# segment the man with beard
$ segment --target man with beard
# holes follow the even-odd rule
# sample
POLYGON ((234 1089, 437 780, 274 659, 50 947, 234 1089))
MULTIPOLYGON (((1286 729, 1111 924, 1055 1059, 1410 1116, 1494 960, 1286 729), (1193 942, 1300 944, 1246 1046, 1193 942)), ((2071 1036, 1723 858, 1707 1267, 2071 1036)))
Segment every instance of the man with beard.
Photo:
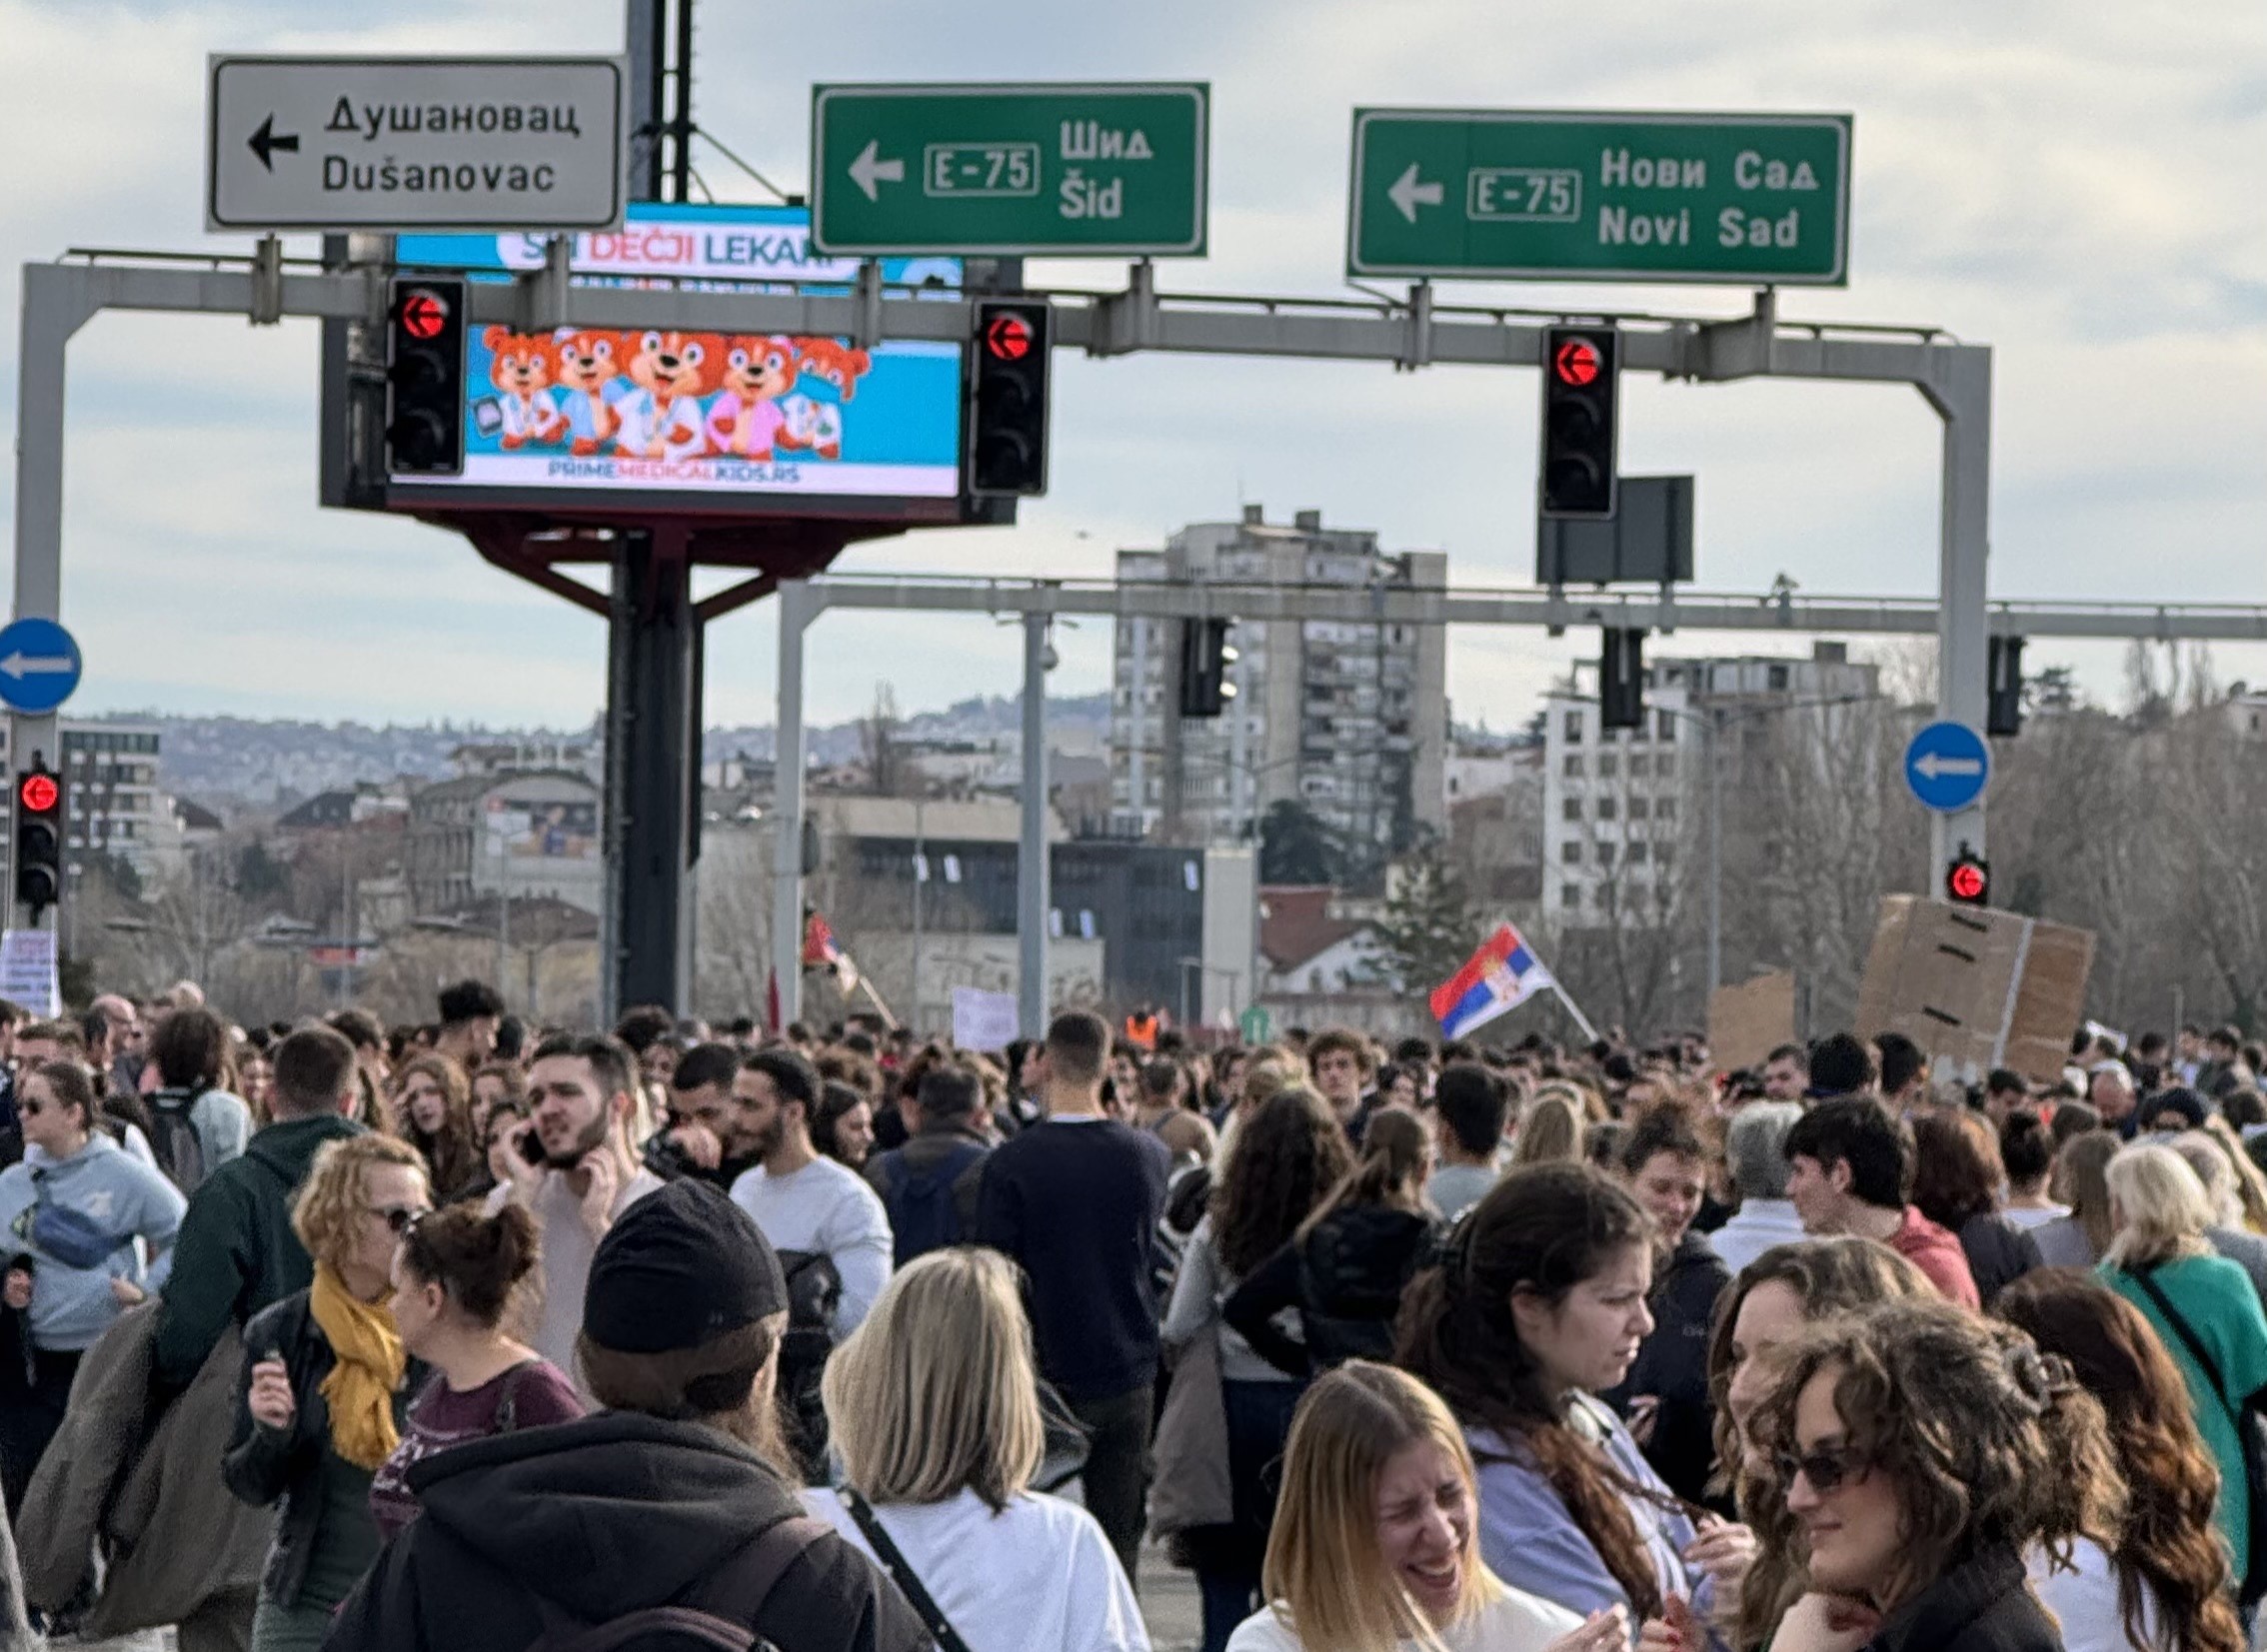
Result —
POLYGON ((527 1078, 528 1121, 515 1131, 497 1158, 510 1176, 489 1199, 492 1214, 510 1198, 526 1205, 541 1231, 542 1310, 530 1344, 560 1370, 573 1372, 590 1267, 600 1241, 628 1207, 666 1184, 639 1164, 630 1140, 637 1074, 633 1057, 618 1040, 602 1035, 557 1035, 537 1047, 527 1078))
POLYGON ((753 1143, 761 1162, 734 1181, 731 1199, 750 1215, 778 1253, 787 1281, 791 1313, 781 1349, 780 1386, 791 1423, 791 1443, 815 1477, 823 1471, 828 1424, 818 1385, 830 1351, 860 1325, 892 1275, 894 1249, 892 1230, 881 1198, 859 1173, 816 1150, 809 1122, 821 1096, 821 1082, 812 1064, 788 1048, 769 1048, 746 1055, 734 1079, 735 1133, 753 1143))

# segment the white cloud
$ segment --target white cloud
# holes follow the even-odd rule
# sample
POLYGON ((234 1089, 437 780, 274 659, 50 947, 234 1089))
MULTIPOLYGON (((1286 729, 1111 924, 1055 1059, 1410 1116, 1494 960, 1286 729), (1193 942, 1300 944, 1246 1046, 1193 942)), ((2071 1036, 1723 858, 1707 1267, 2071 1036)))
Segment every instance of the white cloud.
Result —
MULTIPOLYGON (((1340 294, 1348 112, 1354 104, 1833 109, 1857 118, 1852 287, 1785 295, 1789 316, 1934 324, 1995 346, 1994 590, 2004 596, 2252 600, 2267 496, 2267 10, 2230 0, 2078 8, 2032 0, 1654 3, 1606 0, 1576 12, 1527 0, 1166 0, 1138 11, 1023 0, 843 0, 826 8, 703 7, 698 114, 730 144, 787 184, 801 184, 813 79, 1201 77, 1214 96, 1212 257, 1161 272, 1167 289, 1340 294)), ((604 695, 598 622, 485 566, 470 549, 430 530, 314 508, 315 344, 305 324, 258 332, 224 319, 105 317, 75 343, 65 591, 93 667, 81 703, 579 722, 604 695)), ((1053 492, 1016 530, 923 534, 853 550, 845 568, 1107 575, 1111 552, 1254 501, 1378 529, 1391 547, 1443 547, 1460 582, 1522 584, 1532 569, 1533 377, 1500 372, 1136 357, 1060 363, 1053 492)), ((0 142, 17 161, 0 230, 0 306, 13 311, 16 265, 75 245, 233 248, 200 234, 202 80, 208 50, 610 50, 620 38, 619 0, 464 5, 0 3, 13 69, 0 142)), ((1816 593, 1928 593, 1936 560, 1936 425, 1910 392, 1778 384, 1702 387, 1631 384, 1622 432, 1630 468, 1698 472, 1703 587, 1757 590, 1782 570, 1816 593)), ((883 671, 909 705, 1015 686, 1015 638, 975 622, 836 618, 814 649, 814 714, 855 713, 883 671)), ((1589 639, 1457 638, 1450 683, 1458 714, 1512 724, 1538 684, 1589 639)), ((769 609, 728 621, 709 657, 712 720, 766 719, 773 694, 769 609)), ((1444 300, 1731 313, 1738 293, 1493 285, 1444 300)), ((1099 626, 1065 642, 1064 692, 1104 681, 1108 637, 1099 626)), ((2039 645, 2033 658, 2077 660, 2099 692, 2116 691, 2116 651, 2039 645)), ((1043 265, 1039 279, 1115 285, 1120 266, 1043 265)), ((712 153, 703 175, 725 194, 745 183, 712 153)), ((2267 675, 2231 648, 2222 675, 2267 675)), ((0 326, 0 374, 13 366, 14 328, 0 326)), ((1735 641, 1687 636, 1655 646, 1677 651, 1735 641)))

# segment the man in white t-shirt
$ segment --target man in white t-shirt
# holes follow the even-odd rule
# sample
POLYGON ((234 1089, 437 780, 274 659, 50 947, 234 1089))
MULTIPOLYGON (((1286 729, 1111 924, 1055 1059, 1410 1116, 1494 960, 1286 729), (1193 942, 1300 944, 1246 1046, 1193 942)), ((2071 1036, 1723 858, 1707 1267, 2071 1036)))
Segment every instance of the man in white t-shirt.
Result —
POLYGON ((842 1283, 831 1331, 838 1342, 858 1327, 891 1277, 894 1238, 883 1202, 862 1175, 816 1151, 808 1121, 820 1098, 820 1081, 810 1063, 790 1049, 774 1047, 750 1053, 735 1076, 733 1093, 745 1137, 756 1142, 761 1162, 734 1181, 730 1196, 753 1217, 777 1252, 829 1256, 842 1283))
POLYGON ((558 1035, 538 1046, 527 1077, 528 1121, 513 1133, 505 1155, 511 1177, 489 1199, 492 1210, 515 1198, 532 1212, 541 1231, 542 1310, 530 1344, 562 1371, 577 1373, 576 1349, 591 1264, 600 1240, 631 1204, 666 1184, 639 1164, 630 1137, 638 1068, 628 1049, 613 1037, 558 1035))

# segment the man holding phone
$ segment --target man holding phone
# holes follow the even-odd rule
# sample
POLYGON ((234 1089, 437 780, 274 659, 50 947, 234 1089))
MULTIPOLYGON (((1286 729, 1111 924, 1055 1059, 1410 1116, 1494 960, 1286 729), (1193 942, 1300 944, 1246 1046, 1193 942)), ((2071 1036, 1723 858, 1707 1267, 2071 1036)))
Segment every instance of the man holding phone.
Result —
POLYGON ((513 1132, 508 1158, 512 1177, 490 1196, 491 1212, 514 1198, 529 1208, 541 1231, 542 1312, 529 1343, 562 1371, 574 1372, 588 1274, 600 1240, 628 1207, 666 1184, 639 1164, 630 1139, 638 1067, 626 1046, 610 1036, 560 1034, 537 1047, 526 1081, 530 1118, 513 1132))

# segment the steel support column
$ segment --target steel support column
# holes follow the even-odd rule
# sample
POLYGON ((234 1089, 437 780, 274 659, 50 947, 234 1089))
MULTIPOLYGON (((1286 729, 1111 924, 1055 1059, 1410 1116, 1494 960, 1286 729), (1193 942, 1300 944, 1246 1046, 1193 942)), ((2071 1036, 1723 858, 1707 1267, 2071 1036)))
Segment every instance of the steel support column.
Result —
POLYGON ((808 580, 783 580, 778 587, 779 620, 774 802, 772 818, 774 861, 772 935, 773 977, 783 1026, 802 1012, 803 873, 802 852, 806 795, 804 704, 805 633, 821 609, 808 580))
POLYGON ((623 533, 614 569, 605 773, 606 898, 602 1015, 609 1023, 627 1007, 656 1002, 683 1014, 691 988, 694 811, 699 765, 698 625, 691 604, 691 568, 684 531, 667 527, 623 533))
POLYGON ((1021 831, 1018 868, 1019 1020, 1024 1036, 1036 1039, 1045 1035, 1050 1002, 1049 960, 1050 888, 1049 839, 1049 771, 1046 725, 1046 675, 1051 666, 1050 619, 1043 614, 1024 616, 1024 681, 1022 715, 1022 753, 1021 831))

